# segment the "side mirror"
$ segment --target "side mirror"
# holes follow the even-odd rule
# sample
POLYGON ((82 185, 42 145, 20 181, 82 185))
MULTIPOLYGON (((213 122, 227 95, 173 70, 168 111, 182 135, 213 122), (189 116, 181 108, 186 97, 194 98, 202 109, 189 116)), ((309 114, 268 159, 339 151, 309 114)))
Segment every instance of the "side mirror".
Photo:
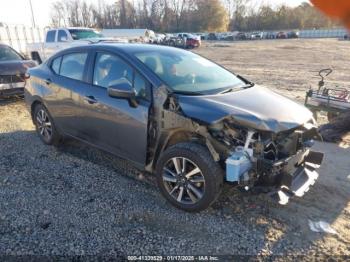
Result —
POLYGON ((62 36, 60 39, 60 42, 67 42, 68 40, 66 36, 62 36))
POLYGON ((129 101, 130 106, 135 107, 139 104, 137 103, 136 99, 136 96, 135 91, 129 81, 126 80, 117 84, 111 85, 113 86, 108 87, 107 91, 109 96, 115 98, 125 99, 129 101))

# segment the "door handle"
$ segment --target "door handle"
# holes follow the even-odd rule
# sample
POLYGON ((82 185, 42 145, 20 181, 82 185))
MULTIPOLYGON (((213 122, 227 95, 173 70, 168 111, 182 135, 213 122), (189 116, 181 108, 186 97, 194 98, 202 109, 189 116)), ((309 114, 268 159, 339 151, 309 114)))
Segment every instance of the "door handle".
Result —
POLYGON ((52 82, 52 80, 48 78, 49 79, 45 79, 45 83, 48 85, 50 85, 52 82))
POLYGON ((85 96, 85 98, 84 98, 89 104, 93 104, 97 103, 97 99, 94 98, 96 97, 89 95, 91 96, 85 96))

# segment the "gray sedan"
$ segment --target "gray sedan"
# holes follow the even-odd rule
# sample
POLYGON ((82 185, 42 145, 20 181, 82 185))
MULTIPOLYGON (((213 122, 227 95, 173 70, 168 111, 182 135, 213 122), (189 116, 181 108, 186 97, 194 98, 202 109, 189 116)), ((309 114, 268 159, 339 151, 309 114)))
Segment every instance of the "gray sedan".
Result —
POLYGON ((323 154, 311 150, 314 138, 318 137, 316 122, 308 109, 265 88, 259 86, 194 53, 175 48, 149 45, 98 43, 64 50, 54 55, 39 67, 29 70, 29 77, 25 92, 25 98, 39 136, 44 143, 57 145, 66 137, 74 138, 131 161, 137 168, 156 174, 160 190, 166 199, 175 206, 187 211, 200 211, 210 206, 217 198, 224 182, 249 190, 256 187, 262 188, 281 204, 286 204, 291 196, 301 197, 318 178, 316 170, 322 162, 323 154))

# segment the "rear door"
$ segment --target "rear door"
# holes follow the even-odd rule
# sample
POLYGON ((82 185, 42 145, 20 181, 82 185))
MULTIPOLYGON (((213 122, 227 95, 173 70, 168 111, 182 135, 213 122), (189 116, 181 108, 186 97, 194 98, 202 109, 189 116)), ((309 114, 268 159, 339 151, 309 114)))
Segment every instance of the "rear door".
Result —
POLYGON ((84 112, 81 121, 81 125, 87 133, 89 142, 96 145, 101 148, 137 163, 144 165, 146 160, 147 140, 148 117, 151 100, 151 85, 132 66, 116 54, 102 51, 96 51, 95 58, 91 60, 90 72, 92 84, 89 89, 85 89, 84 97, 90 98, 82 101, 82 107, 84 112), (107 92, 108 87, 122 80, 131 82, 135 89, 138 103, 136 107, 131 106, 126 99, 122 99, 110 97, 107 92))

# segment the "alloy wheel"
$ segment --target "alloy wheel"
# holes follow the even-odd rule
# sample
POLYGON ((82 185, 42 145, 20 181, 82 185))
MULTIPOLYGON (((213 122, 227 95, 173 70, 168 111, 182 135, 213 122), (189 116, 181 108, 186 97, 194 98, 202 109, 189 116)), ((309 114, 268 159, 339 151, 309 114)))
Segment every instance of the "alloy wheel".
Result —
POLYGON ((47 141, 48 141, 51 139, 52 135, 52 125, 48 116, 44 109, 42 109, 37 112, 36 119, 38 130, 41 136, 47 141))
POLYGON ((205 179, 201 171, 197 165, 190 160, 184 157, 175 157, 168 160, 163 169, 162 177, 165 188, 170 196, 174 198, 178 202, 182 204, 194 204, 198 202, 204 196, 205 190, 205 179))

